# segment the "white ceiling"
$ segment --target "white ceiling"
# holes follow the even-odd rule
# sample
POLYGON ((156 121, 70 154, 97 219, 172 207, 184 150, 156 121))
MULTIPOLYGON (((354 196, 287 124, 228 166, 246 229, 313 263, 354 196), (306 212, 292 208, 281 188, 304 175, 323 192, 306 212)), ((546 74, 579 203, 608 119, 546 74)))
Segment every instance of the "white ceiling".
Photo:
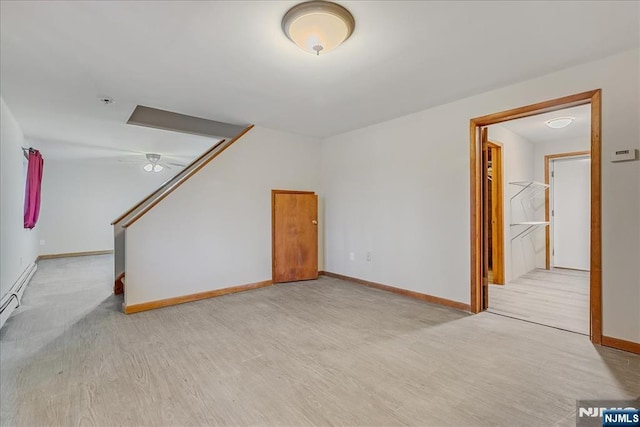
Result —
POLYGON ((586 141, 590 140, 590 121, 591 105, 583 105, 557 111, 524 118, 501 123, 499 125, 504 127, 534 143, 541 143, 553 141, 583 139, 586 141), (571 117, 575 118, 574 122, 565 128, 555 129, 548 127, 545 123, 545 121, 561 117, 571 117))
POLYGON ((68 147, 101 146, 103 154, 115 149, 180 155, 200 152, 212 143, 203 138, 123 125, 136 104, 232 123, 250 123, 317 137, 327 136, 372 124, 639 46, 638 2, 537 2, 343 1, 357 21, 353 37, 335 51, 317 57, 299 50, 280 30, 281 17, 296 2, 276 1, 156 1, 50 2, 2 1, 0 8, 1 93, 28 137, 53 148, 53 141, 63 141, 68 147), (109 106, 98 105, 98 96, 112 96, 117 102, 109 106))

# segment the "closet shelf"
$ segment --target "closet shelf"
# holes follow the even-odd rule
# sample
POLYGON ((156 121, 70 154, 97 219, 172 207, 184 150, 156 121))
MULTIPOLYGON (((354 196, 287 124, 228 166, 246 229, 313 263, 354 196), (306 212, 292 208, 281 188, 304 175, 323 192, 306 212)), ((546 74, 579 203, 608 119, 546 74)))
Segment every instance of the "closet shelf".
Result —
POLYGON ((527 187, 536 187, 547 188, 550 186, 547 184, 535 181, 517 181, 515 182, 509 182, 509 184, 518 186, 527 187))
POLYGON ((532 181, 519 181, 509 182, 509 184, 521 188, 510 198, 511 206, 512 221, 510 224, 511 227, 517 227, 511 229, 512 241, 518 238, 524 237, 543 227, 548 227, 549 221, 534 221, 535 213, 535 208, 530 201, 549 187, 548 184, 543 183, 531 180, 532 181), (525 214, 526 219, 532 219, 521 221, 513 222, 514 200, 519 200, 525 214))
POLYGON ((512 200, 526 191, 525 195, 532 197, 536 194, 548 188, 549 186, 548 184, 542 183, 535 181, 517 181, 515 182, 509 182, 510 186, 511 185, 522 187, 517 193, 512 196, 510 200, 514 201, 512 200))
POLYGON ((513 223, 509 225, 513 226, 526 226, 523 230, 511 238, 512 241, 517 238, 522 236, 523 237, 544 226, 548 226, 550 222, 544 221, 524 221, 526 222, 513 223))

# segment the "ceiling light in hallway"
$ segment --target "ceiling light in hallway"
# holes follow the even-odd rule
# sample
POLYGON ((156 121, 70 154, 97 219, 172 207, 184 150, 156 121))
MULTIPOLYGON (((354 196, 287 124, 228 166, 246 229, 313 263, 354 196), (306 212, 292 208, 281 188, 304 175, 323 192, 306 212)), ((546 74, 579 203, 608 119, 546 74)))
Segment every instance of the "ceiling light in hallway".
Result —
POLYGON ((545 121, 545 124, 549 127, 554 129, 558 129, 566 127, 570 125, 576 119, 573 117, 558 117, 560 118, 556 118, 545 121))
POLYGON ((317 55, 326 53, 336 48, 351 36, 355 27, 355 20, 347 9, 335 3, 325 1, 315 0, 295 5, 284 15, 282 22, 282 28, 285 34, 299 47, 305 51, 317 55))

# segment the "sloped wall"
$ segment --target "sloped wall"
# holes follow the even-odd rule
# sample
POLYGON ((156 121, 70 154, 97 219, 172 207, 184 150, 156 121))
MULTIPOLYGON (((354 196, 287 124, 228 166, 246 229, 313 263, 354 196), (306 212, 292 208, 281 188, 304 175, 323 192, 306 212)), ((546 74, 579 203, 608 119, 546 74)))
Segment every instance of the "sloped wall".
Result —
POLYGON ((323 268, 323 243, 322 196, 319 192, 320 178, 320 146, 318 140, 256 126, 238 141, 127 229, 126 234, 126 273, 125 302, 127 306, 174 297, 263 281, 271 279, 271 189, 310 190, 319 194, 319 269, 323 268))

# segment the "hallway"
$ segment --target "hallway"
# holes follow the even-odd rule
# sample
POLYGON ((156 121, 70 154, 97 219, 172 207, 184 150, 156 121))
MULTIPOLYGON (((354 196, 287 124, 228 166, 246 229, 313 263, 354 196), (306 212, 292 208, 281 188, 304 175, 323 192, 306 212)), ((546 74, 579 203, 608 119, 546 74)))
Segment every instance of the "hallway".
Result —
POLYGON ((552 270, 536 269, 504 285, 490 285, 489 296, 489 312, 582 334, 589 335, 589 272, 557 268, 552 270))

